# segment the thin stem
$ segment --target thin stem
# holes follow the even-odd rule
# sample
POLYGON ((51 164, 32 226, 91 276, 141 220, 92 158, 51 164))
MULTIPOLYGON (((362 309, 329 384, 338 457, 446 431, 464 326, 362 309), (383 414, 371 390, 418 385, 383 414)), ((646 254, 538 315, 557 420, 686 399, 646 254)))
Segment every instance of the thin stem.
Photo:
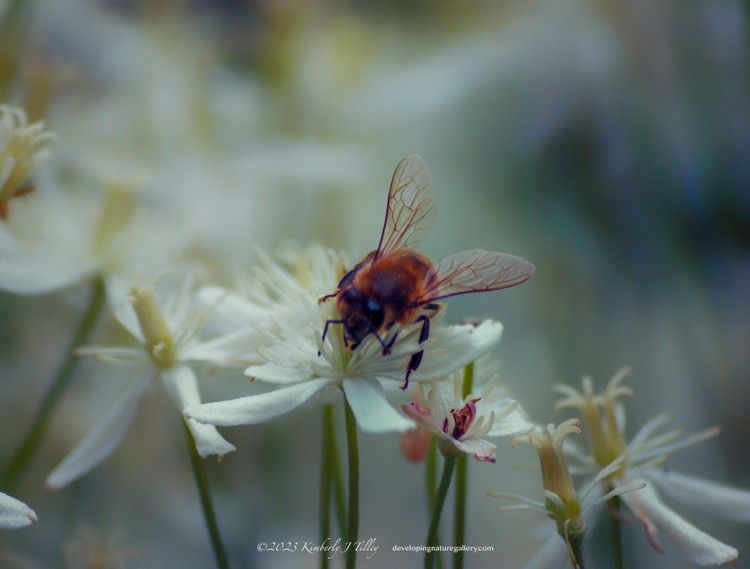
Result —
POLYGON ((331 470, 335 501, 335 505, 340 534, 343 539, 346 535, 346 502, 341 461, 337 440, 335 434, 335 427, 333 421, 333 408, 331 405, 331 429, 329 435, 328 447, 330 454, 331 470))
POLYGON ((613 569, 624 569, 624 556, 622 540, 622 536, 620 518, 620 507, 621 501, 619 496, 615 496, 607 501, 607 505, 610 515, 612 535, 612 542, 614 561, 613 569))
MULTIPOLYGON (((454 525, 453 542, 455 546, 459 547, 465 543, 466 513, 468 466, 467 454, 463 453, 456 460, 456 475, 454 511, 454 525)), ((463 564, 464 554, 462 550, 458 549, 453 556, 453 569, 463 569, 463 564)))
MULTIPOLYGON (((435 502, 437 487, 438 448, 433 436, 431 438, 428 451, 426 466, 426 487, 428 512, 433 512, 435 506, 435 502)), ((443 569, 443 558, 441 554, 436 556, 438 569, 443 569)), ((440 540, 438 529, 437 541, 440 540)))
POLYGON ((435 552, 429 549, 438 545, 438 536, 439 524, 448 489, 450 484, 456 461, 456 456, 446 456, 439 486, 435 499, 435 506, 433 511, 426 542, 427 550, 425 557, 424 565, 425 569, 431 569, 433 565, 433 561, 435 557, 435 552))
POLYGON ((356 550, 355 543, 358 539, 359 519, 359 458, 356 421, 348 401, 345 400, 345 417, 348 453, 349 491, 348 531, 347 536, 348 546, 346 552, 346 569, 354 569, 356 566, 356 550))
MULTIPOLYGON (((330 433, 333 431, 333 423, 332 406, 328 404, 323 406, 323 416, 321 450, 321 478, 319 514, 320 516, 320 526, 319 543, 324 543, 326 539, 330 538, 330 504, 332 481, 332 468, 329 444, 330 433)), ((321 550, 320 555, 320 569, 328 569, 329 565, 329 558, 328 554, 325 550, 321 550)))
POLYGON ((197 489, 199 494, 204 518, 209 534, 218 569, 228 569, 229 565, 227 555, 221 538, 210 492, 208 478, 204 466, 203 460, 196 449, 195 442, 186 422, 182 420, 192 469, 197 489))
POLYGON ((428 512, 433 512, 435 501, 435 496, 437 488, 437 470, 438 460, 437 462, 438 452, 437 445, 435 442, 434 437, 431 437, 428 452, 426 464, 426 487, 428 512))
POLYGON ((13 492, 39 448, 42 442, 52 416, 61 398, 71 381, 78 359, 75 353, 76 348, 83 344, 88 340, 104 301, 105 295, 105 288, 101 279, 97 278, 92 284, 92 292, 89 304, 67 349, 65 358, 57 372, 40 405, 30 429, 13 455, 0 480, 0 486, 7 492, 13 492))
MULTIPOLYGON (((468 457, 464 452, 457 458, 456 471, 456 479, 454 525, 453 544, 458 547, 465 544, 466 524, 466 512, 468 477, 468 457)), ((465 400, 471 393, 473 388, 474 370, 474 363, 470 362, 464 369, 464 376, 462 388, 462 395, 465 400)), ((464 550, 458 549, 453 557, 453 569, 462 569, 464 562, 464 550)))
MULTIPOLYGON (((320 514, 320 543, 324 543, 326 539, 331 539, 331 488, 335 493, 336 507, 340 536, 346 537, 346 507, 344 494, 341 468, 335 434, 334 415, 333 405, 328 404, 323 406, 323 421, 321 455, 321 491, 320 514)), ((321 550, 321 569, 329 567, 329 553, 321 550)))

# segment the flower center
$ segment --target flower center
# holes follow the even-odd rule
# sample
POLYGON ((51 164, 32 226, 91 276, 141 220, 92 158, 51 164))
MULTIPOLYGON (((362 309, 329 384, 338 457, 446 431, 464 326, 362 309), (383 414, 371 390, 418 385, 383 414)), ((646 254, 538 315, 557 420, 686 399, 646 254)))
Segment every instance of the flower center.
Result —
POLYGON ((450 435, 454 439, 458 440, 468 431, 476 416, 476 403, 482 398, 475 398, 466 403, 461 409, 452 409, 450 412, 453 418, 453 427, 452 432, 449 432, 450 427, 450 423, 446 417, 443 424, 443 431, 450 435))
POLYGON ((169 367, 175 362, 173 350, 173 337, 168 325, 155 300, 152 289, 148 287, 139 288, 135 286, 131 291, 133 305, 144 339, 145 346, 149 355, 156 365, 163 368, 169 367))
POLYGON ((44 125, 40 122, 29 125, 25 113, 20 109, 0 104, 0 219, 5 220, 8 216, 8 202, 12 199, 26 195, 34 191, 34 186, 26 183, 36 165, 48 155, 46 147, 50 141, 54 139, 54 135, 44 130, 44 125))

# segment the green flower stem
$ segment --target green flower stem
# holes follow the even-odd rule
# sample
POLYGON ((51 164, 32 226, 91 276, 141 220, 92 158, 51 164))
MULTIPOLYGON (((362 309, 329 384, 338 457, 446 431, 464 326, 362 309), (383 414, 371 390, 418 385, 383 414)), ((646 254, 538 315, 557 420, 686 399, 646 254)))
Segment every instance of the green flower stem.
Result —
MULTIPOLYGON (((468 483, 468 457, 464 452, 457 458, 456 471, 455 508, 454 519, 454 531, 453 542, 455 546, 459 547, 465 544, 466 524, 467 487, 468 483)), ((462 394, 465 400, 471 393, 473 388, 474 370, 474 363, 472 362, 465 367, 462 394)), ((453 557, 453 569, 462 569, 464 562, 464 551, 458 550, 453 557)))
MULTIPOLYGON (((431 438, 428 451, 426 466, 426 487, 428 512, 432 512, 434 509, 437 485, 438 448, 433 436, 431 438)), ((443 558, 441 554, 436 556, 438 569, 443 569, 443 558)), ((437 541, 441 540, 440 539, 438 530, 437 541)))
POLYGON ((80 322, 73 338, 67 350, 65 358, 43 399, 30 429, 13 455, 0 480, 0 486, 4 491, 12 493, 28 467, 41 444, 53 414, 61 398, 71 381, 78 359, 75 353, 76 348, 85 343, 89 337, 105 299, 105 288, 101 279, 97 278, 92 284, 93 288, 89 305, 80 322))
POLYGON ((622 538, 620 518, 620 507, 621 501, 619 496, 614 496, 606 503, 610 514, 613 547, 614 569, 624 569, 624 555, 622 543, 622 538))
POLYGON ((346 569, 354 569, 356 565, 356 550, 355 543, 358 539, 359 519, 359 458, 356 421, 348 401, 345 400, 345 418, 348 450, 349 494, 348 528, 347 535, 348 547, 346 551, 346 569))
MULTIPOLYGON (((568 541, 569 553, 571 557, 571 563, 572 569, 585 569, 583 554, 583 536, 579 536, 572 538, 568 541)), ((617 569, 623 569, 619 565, 617 569)))
POLYGON ((439 524, 447 493, 455 467, 456 460, 456 456, 446 456, 444 462, 443 470, 437 493, 435 497, 435 504, 433 511, 426 542, 428 550, 425 555, 424 565, 425 569, 431 569, 435 558, 435 552, 430 552, 428 548, 438 546, 438 538, 439 524))
POLYGON ((331 470, 335 501, 335 505, 340 534, 342 538, 346 536, 346 502, 341 461, 338 445, 335 435, 335 427, 333 421, 333 408, 331 405, 331 423, 329 437, 329 445, 330 457, 332 468, 331 470))
MULTIPOLYGON (((321 447, 321 491, 320 514, 320 542, 323 543, 327 539, 331 539, 331 488, 335 491, 336 509, 340 534, 343 538, 346 534, 346 507, 344 495, 341 468, 335 434, 334 415, 332 404, 323 405, 323 423, 321 447)), ((321 569, 326 569, 329 565, 329 553, 321 550, 320 565, 321 569)))
POLYGON ((221 538, 210 492, 208 478, 204 467, 203 458, 198 454, 192 434, 187 426, 187 423, 183 420, 183 425, 192 469, 196 485, 199 495, 204 517, 209 534, 218 569, 228 569, 229 565, 227 555, 221 538))
POLYGON ((428 511, 430 513, 434 510, 435 498, 437 487, 437 470, 438 460, 437 462, 438 452, 437 445, 433 437, 431 437, 426 462, 426 488, 428 511))
MULTIPOLYGON (((319 542, 324 543, 330 536, 330 504, 332 481, 332 470, 330 446, 330 435, 333 430, 333 417, 331 404, 323 405, 323 416, 321 450, 321 476, 320 499, 319 511, 320 519, 319 525, 320 529, 319 542)), ((328 569, 329 565, 329 553, 323 550, 320 553, 320 569, 328 569)))

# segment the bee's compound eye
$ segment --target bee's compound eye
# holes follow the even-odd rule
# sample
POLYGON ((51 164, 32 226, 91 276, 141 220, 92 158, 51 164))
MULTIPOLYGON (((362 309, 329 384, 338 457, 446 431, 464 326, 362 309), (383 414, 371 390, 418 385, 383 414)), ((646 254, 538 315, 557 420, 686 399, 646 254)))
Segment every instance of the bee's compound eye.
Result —
POLYGON ((366 303, 366 309, 371 320, 372 324, 375 328, 379 328, 383 322, 384 316, 384 312, 383 308, 380 303, 372 299, 368 299, 366 303))

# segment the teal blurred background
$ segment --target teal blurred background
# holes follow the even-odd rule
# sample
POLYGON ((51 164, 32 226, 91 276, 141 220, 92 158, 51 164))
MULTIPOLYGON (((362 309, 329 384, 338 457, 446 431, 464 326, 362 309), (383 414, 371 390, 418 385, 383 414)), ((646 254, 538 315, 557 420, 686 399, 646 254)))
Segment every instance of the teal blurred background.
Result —
MULTIPOLYGON (((423 155, 431 171, 439 218, 422 249, 434 259, 474 246, 521 255, 535 263, 538 272, 527 284, 507 291, 450 299, 447 319, 496 318, 506 325, 501 347, 502 379, 536 422, 559 422, 568 416, 552 412, 554 383, 577 384, 587 374, 601 387, 623 364, 633 367, 634 398, 626 402, 631 433, 652 416, 665 411, 688 433, 719 424, 720 437, 670 458, 670 467, 738 485, 750 483, 747 410, 750 403, 750 97, 747 3, 549 0, 465 2, 168 1, 37 0, 18 3, 8 0, 0 10, 22 9, 0 55, 0 93, 59 134, 56 151, 63 159, 108 179, 145 174, 149 198, 189 220, 201 243, 200 255, 215 262, 218 278, 252 263, 254 247, 314 242, 346 251, 352 261, 375 246, 382 223, 389 180, 397 161, 410 151, 423 155)), ((158 388, 146 398, 132 430, 110 460, 71 487, 55 493, 41 490, 43 478, 94 421, 128 371, 85 360, 30 475, 15 494, 38 512, 36 526, 0 536, 4 567, 90 567, 64 558, 64 547, 87 525, 103 539, 120 529, 123 543, 141 552, 124 567, 200 569, 213 565, 183 447, 177 413, 158 388)), ((320 412, 314 406, 270 424, 222 430, 239 450, 210 465, 219 517, 235 567, 316 567, 315 556, 255 553, 258 541, 317 541, 320 412)), ((85 297, 85 286, 38 297, 0 296, 0 424, 3 432, 0 461, 11 454, 59 360, 85 297)), ((421 567, 422 556, 392 553, 392 545, 422 544, 427 526, 421 470, 400 457, 396 436, 362 436, 363 492, 360 536, 376 538, 381 550, 361 567, 421 567)), ((499 442, 497 465, 470 464, 469 545, 494 545, 495 552, 467 556, 467 567, 520 567, 536 548, 537 516, 496 512, 484 491, 494 489, 541 497, 532 451, 499 442)), ((663 557, 651 551, 636 525, 625 530, 626 563, 634 568, 688 566, 672 543, 663 557)), ((683 510, 692 522, 743 551, 750 543, 747 529, 683 510)), ((245 393, 243 378, 219 378, 206 387, 206 400, 245 393)), ((100 322, 100 344, 111 338, 110 322, 100 322)))

